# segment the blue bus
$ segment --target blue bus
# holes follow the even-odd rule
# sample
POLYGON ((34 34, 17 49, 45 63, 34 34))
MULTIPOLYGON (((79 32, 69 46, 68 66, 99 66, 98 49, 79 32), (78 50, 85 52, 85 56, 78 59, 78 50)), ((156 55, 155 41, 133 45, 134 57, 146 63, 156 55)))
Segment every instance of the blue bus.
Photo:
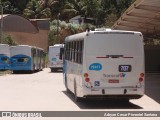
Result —
POLYGON ((43 49, 27 45, 19 45, 17 46, 12 46, 11 49, 11 71, 12 69, 14 74, 15 73, 19 71, 32 71, 30 72, 38 71, 43 69, 45 65, 44 66, 45 62, 44 61, 45 53, 43 49))
POLYGON ((10 68, 10 48, 8 44, 0 44, 0 70, 9 70, 10 68))

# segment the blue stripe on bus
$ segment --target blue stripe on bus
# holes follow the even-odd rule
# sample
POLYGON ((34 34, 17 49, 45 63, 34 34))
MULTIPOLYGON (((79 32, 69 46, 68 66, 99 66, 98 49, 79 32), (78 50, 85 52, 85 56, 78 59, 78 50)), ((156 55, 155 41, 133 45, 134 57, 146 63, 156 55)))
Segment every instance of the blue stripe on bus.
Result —
POLYGON ((14 70, 32 70, 32 58, 29 56, 23 55, 19 54, 21 55, 16 55, 11 57, 11 69, 14 70))

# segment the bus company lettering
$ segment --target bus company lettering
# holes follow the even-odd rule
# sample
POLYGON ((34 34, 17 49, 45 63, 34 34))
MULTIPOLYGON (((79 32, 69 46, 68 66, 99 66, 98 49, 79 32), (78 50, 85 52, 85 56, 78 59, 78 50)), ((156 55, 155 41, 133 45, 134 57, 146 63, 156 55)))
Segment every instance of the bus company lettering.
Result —
POLYGON ((103 74, 103 77, 108 78, 122 78, 126 77, 126 74, 125 73, 122 73, 118 74, 103 74))
POLYGON ((56 58, 52 58, 52 61, 56 61, 57 59, 56 58))
POLYGON ((99 63, 94 63, 89 66, 89 70, 93 70, 98 71, 102 70, 102 65, 99 63))

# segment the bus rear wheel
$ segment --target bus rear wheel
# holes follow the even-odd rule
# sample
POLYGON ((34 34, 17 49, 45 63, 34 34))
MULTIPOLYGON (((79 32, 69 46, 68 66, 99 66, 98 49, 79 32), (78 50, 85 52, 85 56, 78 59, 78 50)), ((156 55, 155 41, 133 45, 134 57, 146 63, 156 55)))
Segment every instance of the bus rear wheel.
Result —
POLYGON ((17 74, 19 72, 14 70, 13 73, 13 74, 17 74))
POLYGON ((55 68, 51 68, 51 72, 56 72, 58 70, 55 68))
POLYGON ((74 81, 74 94, 75 100, 76 102, 80 102, 81 100, 81 98, 77 96, 77 92, 76 81, 74 81))
POLYGON ((67 78, 65 74, 65 84, 66 92, 70 92, 69 91, 67 83, 67 78))

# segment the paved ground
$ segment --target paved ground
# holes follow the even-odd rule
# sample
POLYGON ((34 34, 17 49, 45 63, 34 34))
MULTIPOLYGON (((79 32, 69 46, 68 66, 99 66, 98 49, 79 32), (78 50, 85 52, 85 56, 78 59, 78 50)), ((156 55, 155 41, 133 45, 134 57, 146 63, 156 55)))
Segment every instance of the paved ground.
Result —
MULTIPOLYGON (((49 69, 47 68, 43 70, 43 71, 32 74, 13 74, 2 76, 0 76, 0 111, 160 111, 160 75, 156 74, 147 74, 146 77, 146 94, 140 99, 136 100, 132 100, 131 99, 129 103, 125 103, 111 102, 107 103, 106 101, 84 101, 80 103, 75 102, 74 100, 74 96, 71 94, 66 93, 65 88, 63 84, 63 79, 62 74, 61 72, 57 73, 51 73, 49 69)), ((103 117, 99 118, 68 118, 66 119, 73 120, 77 119, 79 120, 83 119, 84 120, 107 120, 111 118, 107 117, 105 118, 103 117)), ((112 120, 117 119, 125 120, 131 119, 135 119, 142 120, 144 119, 149 120, 153 119, 150 117, 146 118, 128 118, 130 117, 124 118, 125 117, 118 118, 114 118, 113 116, 112 120)), ((59 120, 63 119, 65 120, 66 118, 38 118, 37 120, 46 119, 53 120, 51 119, 59 120)), ((154 119, 160 120, 160 118, 153 118, 154 119)), ((15 118, 17 119, 15 120, 19 119, 21 118, 15 118)))

